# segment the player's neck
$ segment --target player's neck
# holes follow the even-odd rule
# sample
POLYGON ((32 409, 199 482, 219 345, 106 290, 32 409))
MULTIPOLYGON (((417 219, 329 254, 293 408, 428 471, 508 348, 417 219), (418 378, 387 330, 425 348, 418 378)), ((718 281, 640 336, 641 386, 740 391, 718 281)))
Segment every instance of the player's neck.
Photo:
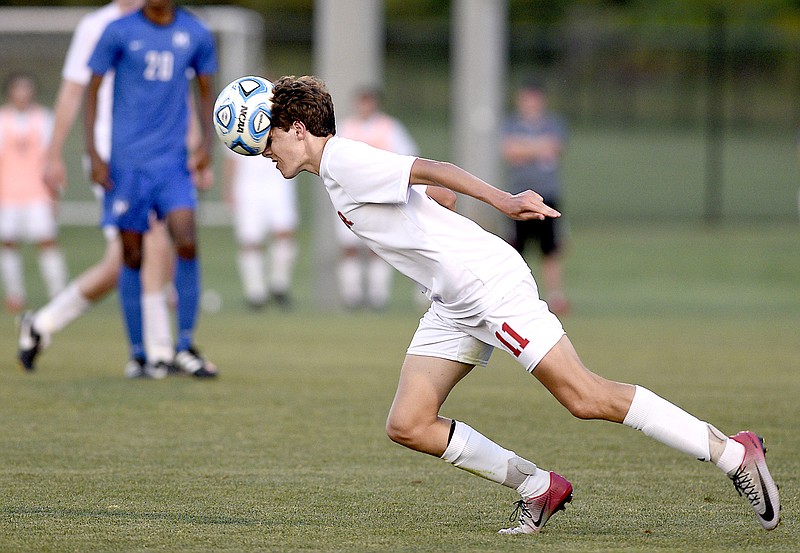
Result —
POLYGON ((144 16, 151 22, 157 25, 169 25, 175 20, 175 7, 172 5, 161 7, 154 7, 146 5, 143 10, 144 16))
POLYGON ((308 162, 304 168, 304 169, 313 174, 318 175, 320 174, 321 161, 325 146, 333 135, 328 135, 324 137, 319 137, 313 136, 307 142, 308 162))

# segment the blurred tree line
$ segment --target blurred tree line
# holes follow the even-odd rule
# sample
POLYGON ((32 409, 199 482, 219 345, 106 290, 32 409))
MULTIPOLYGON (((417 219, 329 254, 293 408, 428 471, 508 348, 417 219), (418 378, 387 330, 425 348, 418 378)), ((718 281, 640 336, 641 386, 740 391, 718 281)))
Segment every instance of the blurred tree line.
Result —
MULTIPOLYGON (((711 9, 723 9, 732 19, 751 20, 775 19, 796 29, 800 20, 800 1, 796 0, 508 0, 510 19, 516 23, 559 23, 576 10, 589 9, 613 13, 620 17, 656 21, 663 20, 668 21, 701 22, 711 9)), ((178 4, 193 5, 231 5, 245 7, 263 13, 268 19, 285 15, 310 16, 315 0, 178 0, 178 4)), ((448 17, 451 1, 447 0, 385 0, 387 16, 419 19, 448 17)), ((0 6, 102 6, 108 0, 0 0, 0 6)))
MULTIPOLYGON (((508 43, 511 81, 528 72, 538 72, 551 86, 558 108, 579 120, 591 123, 693 125, 704 119, 708 108, 707 93, 709 86, 717 86, 725 123, 746 126, 796 126, 800 121, 800 17, 800 0, 508 0, 509 14, 508 43)), ((393 90, 397 98, 409 97, 423 85, 430 88, 415 109, 435 113, 447 112, 446 76, 450 53, 450 0, 386 0, 387 78, 395 78, 393 90), (415 68, 416 82, 404 78, 408 67, 415 68)), ((177 0, 184 5, 228 5, 245 7, 264 14, 266 45, 271 69, 310 72, 314 0, 177 0)), ((0 0, 4 6, 101 6, 109 0, 0 0)))
MULTIPOLYGON (((583 160, 591 177, 613 183, 632 182, 630 188, 618 192, 638 206, 625 216, 650 213, 653 205, 673 205, 667 211, 684 217, 686 200, 694 205, 692 213, 716 216, 707 206, 717 204, 724 172, 740 191, 752 189, 755 195, 728 196, 722 212, 750 214, 751 205, 760 205, 765 213, 796 214, 796 142, 800 113, 800 0, 508 0, 509 105, 516 81, 527 73, 537 73, 548 85, 552 107, 564 114, 576 131, 606 138, 585 152, 597 152, 600 158, 583 160), (650 139, 666 136, 663 146, 674 150, 666 156, 660 147, 646 167, 658 165, 662 158, 685 172, 684 178, 660 180, 650 173, 647 191, 640 184, 640 166, 624 156, 604 163, 603 156, 618 140, 625 150, 648 146, 650 139), (634 167, 631 177, 620 177, 617 171, 597 176, 598 167, 620 169, 634 167), (737 147, 736 153, 722 157, 723 149, 737 147)), ((454 0, 385 0, 386 28, 385 101, 388 110, 407 122, 428 156, 449 159, 451 10, 454 0)), ((225 5, 247 8, 263 14, 266 66, 271 75, 313 73, 313 12, 316 0, 177 0, 186 6, 225 5)), ((44 43, 39 36, 27 36, 15 59, 9 53, 16 37, 0 43, 5 65, 24 64, 52 77, 43 81, 52 97, 69 36, 52 36, 44 43)), ((111 0, 0 0, 0 6, 101 6, 111 0)), ((614 212, 604 191, 593 195, 590 186, 575 193, 575 198, 585 198, 584 213, 614 212)))

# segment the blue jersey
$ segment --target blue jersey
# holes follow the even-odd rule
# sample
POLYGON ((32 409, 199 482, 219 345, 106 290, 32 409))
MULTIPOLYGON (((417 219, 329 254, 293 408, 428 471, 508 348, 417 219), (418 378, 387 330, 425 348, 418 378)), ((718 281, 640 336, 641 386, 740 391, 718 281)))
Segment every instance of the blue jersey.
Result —
POLYGON ((88 64, 94 74, 104 74, 111 69, 115 70, 112 128, 112 146, 110 163, 112 167, 132 167, 174 162, 187 157, 186 138, 188 126, 190 82, 194 76, 215 73, 217 64, 213 35, 202 22, 185 10, 178 8, 172 23, 161 26, 150 21, 139 11, 108 24, 88 64))

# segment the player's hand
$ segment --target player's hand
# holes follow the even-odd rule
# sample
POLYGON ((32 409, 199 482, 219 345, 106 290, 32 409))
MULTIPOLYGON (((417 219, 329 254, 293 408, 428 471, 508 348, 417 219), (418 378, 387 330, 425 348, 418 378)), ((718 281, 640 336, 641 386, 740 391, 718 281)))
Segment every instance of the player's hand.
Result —
POLYGON ((212 188, 214 183, 214 174, 211 166, 207 165, 206 167, 200 170, 191 170, 191 177, 196 188, 201 191, 206 191, 212 188))
POLYGON ((48 158, 45 165, 43 178, 45 183, 53 198, 58 198, 66 186, 66 169, 63 160, 59 157, 48 158))
POLYGON ((427 196, 446 208, 452 211, 456 210, 457 197, 456 193, 449 189, 437 186, 431 186, 426 186, 426 192, 427 196))
POLYGON ((200 172, 211 166, 211 157, 209 149, 201 146, 193 150, 188 161, 188 165, 191 172, 200 172))
POLYGON ((537 193, 531 190, 527 190, 518 194, 509 196, 501 203, 500 208, 503 212, 511 218, 517 220, 528 220, 535 219, 542 220, 549 217, 554 218, 560 217, 561 213, 545 204, 542 197, 537 193))
POLYGON ((214 180, 210 152, 208 148, 202 146, 193 150, 188 162, 188 167, 195 186, 198 190, 203 191, 210 189, 213 185, 214 180))
POLYGON ((110 174, 108 164, 96 155, 90 155, 91 163, 91 180, 99 185, 108 192, 113 188, 113 184, 110 178, 110 174))

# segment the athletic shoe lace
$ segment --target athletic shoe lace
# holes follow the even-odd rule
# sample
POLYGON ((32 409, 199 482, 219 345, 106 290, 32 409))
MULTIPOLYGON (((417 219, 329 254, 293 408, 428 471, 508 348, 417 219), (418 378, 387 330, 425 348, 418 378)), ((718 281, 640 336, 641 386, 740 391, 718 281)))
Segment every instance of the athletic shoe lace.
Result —
POLYGON ((760 505, 761 500, 757 487, 749 471, 746 470, 741 466, 731 478, 736 489, 740 496, 744 496, 754 506, 760 505))
POLYGON ((510 516, 508 520, 511 522, 518 522, 522 523, 522 518, 525 517, 532 518, 532 514, 530 512, 524 499, 520 499, 514 503, 514 509, 510 516))

